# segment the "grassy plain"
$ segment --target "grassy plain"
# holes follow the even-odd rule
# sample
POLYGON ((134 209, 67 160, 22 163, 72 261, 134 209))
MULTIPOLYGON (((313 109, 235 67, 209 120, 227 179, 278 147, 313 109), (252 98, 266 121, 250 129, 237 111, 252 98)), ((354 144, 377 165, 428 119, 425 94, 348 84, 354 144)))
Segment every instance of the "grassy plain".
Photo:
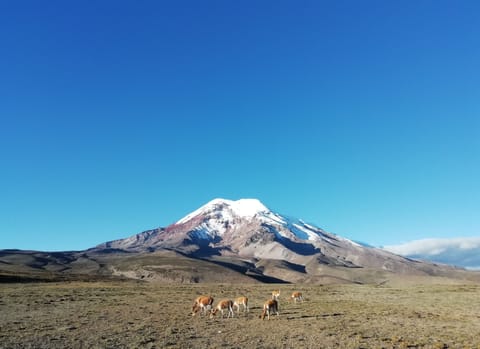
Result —
POLYGON ((327 286, 279 284, 161 284, 130 282, 63 282, 49 283, 0 284, 0 348, 303 348, 480 348, 480 285, 425 285, 395 286, 331 285, 327 286), (250 298, 250 312, 230 318, 191 317, 192 300, 199 294, 210 294, 217 300, 245 295, 250 298), (273 289, 281 289, 279 316, 263 321, 259 319, 262 305, 273 289), (293 290, 303 291, 306 301, 295 304, 287 300, 293 290))

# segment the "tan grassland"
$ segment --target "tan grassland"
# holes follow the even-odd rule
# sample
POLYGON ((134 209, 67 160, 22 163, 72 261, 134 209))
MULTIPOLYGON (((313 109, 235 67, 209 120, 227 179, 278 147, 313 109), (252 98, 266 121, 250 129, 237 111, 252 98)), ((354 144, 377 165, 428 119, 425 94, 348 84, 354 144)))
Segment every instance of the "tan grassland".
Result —
POLYGON ((407 285, 331 285, 327 286, 280 284, 160 284, 133 282, 97 282, 82 282, 0 284, 0 348, 296 348, 480 348, 480 288, 479 284, 407 285), (237 314, 232 318, 191 316, 191 308, 194 298, 202 294, 211 294, 217 300, 245 295, 250 299, 250 312, 237 314), (273 289, 280 289, 279 307, 280 315, 268 321, 259 319, 263 302, 268 299, 273 289), (302 303, 293 303, 287 299, 293 290, 302 291, 306 300, 302 303))

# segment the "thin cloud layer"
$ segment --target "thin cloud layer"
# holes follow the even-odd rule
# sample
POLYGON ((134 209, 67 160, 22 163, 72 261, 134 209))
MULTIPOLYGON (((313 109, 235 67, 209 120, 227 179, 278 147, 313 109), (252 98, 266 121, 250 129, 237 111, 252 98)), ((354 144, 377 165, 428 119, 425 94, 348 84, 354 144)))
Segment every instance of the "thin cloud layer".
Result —
POLYGON ((480 237, 472 237, 468 238, 456 238, 444 239, 436 238, 416 240, 397 245, 383 246, 385 250, 410 258, 418 259, 464 267, 468 269, 480 269, 480 237))

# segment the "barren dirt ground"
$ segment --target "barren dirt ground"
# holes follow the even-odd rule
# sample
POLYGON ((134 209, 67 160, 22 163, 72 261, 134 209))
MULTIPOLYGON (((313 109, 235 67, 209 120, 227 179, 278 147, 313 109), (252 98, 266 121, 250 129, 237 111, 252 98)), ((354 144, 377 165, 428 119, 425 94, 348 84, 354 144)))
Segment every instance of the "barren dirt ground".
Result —
POLYGON ((0 348, 387 348, 480 348, 480 285, 446 285, 414 286, 402 288, 365 286, 264 285, 205 284, 199 285, 165 285, 138 283, 69 282, 63 283, 0 284, 0 348), (192 317, 190 312, 194 297, 201 294, 211 294, 216 300, 244 295, 250 297, 250 310, 248 314, 241 313, 233 318, 192 317), (273 289, 281 289, 279 316, 268 321, 259 319, 263 302, 268 299, 273 289), (287 299, 293 290, 303 291, 306 300, 302 303, 294 304, 287 299))

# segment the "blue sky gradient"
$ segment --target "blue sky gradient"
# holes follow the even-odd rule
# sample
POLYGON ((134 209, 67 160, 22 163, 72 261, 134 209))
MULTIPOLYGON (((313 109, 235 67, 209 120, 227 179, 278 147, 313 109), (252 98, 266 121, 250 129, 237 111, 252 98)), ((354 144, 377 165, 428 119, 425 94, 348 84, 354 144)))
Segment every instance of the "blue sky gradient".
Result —
POLYGON ((474 1, 259 1, 139 1, 19 1, 0 3, 0 161, 0 248, 51 250, 77 250, 171 223, 214 198, 257 198, 273 210, 303 219, 335 234, 377 246, 398 244, 425 238, 479 237, 480 229, 480 3, 474 1))

